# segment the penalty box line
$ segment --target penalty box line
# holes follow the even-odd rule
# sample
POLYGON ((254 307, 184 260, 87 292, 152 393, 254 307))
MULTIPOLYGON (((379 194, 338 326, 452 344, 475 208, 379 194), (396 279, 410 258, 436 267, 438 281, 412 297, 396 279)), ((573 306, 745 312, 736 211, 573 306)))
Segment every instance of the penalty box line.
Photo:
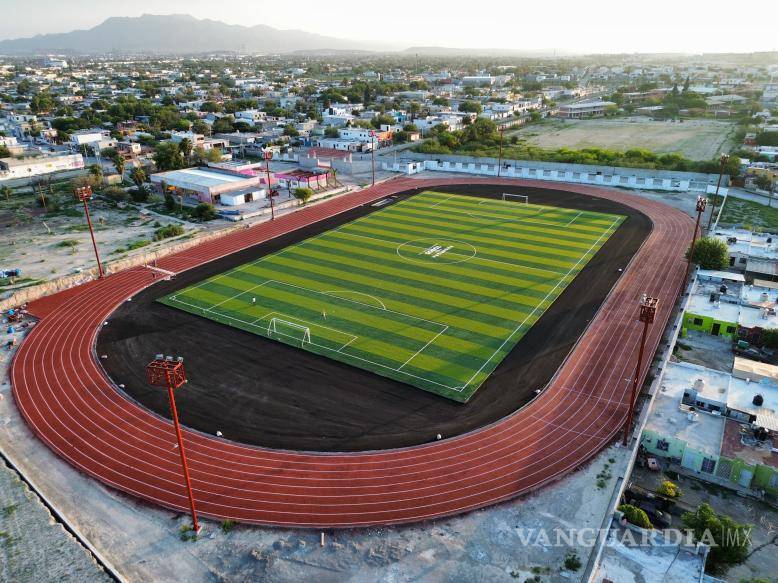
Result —
MULTIPOLYGON (((352 354, 345 352, 338 352, 350 344, 348 343, 337 350, 332 348, 318 344, 315 342, 309 342, 309 344, 330 352, 342 354, 342 355, 362 362, 369 365, 390 371, 434 385, 444 389, 460 392, 462 388, 445 384, 393 367, 383 364, 352 354)), ((170 300, 183 305, 193 308, 193 311, 198 311, 203 314, 210 312, 213 316, 233 321, 262 330, 262 326, 231 316, 222 313, 217 311, 207 310, 203 308, 179 299, 174 299, 171 295, 170 300)))

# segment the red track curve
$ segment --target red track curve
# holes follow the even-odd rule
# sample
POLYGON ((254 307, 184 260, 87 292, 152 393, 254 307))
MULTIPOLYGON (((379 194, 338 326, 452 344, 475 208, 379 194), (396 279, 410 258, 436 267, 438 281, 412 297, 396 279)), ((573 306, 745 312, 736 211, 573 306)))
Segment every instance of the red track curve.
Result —
MULTIPOLYGON (((413 188, 469 183, 541 186, 594 195, 627 204, 650 216, 654 228, 547 389, 527 406, 496 423, 461 436, 421 446, 378 452, 327 454, 280 451, 247 446, 187 430, 185 437, 198 510, 209 517, 264 524, 310 527, 345 527, 418 521, 464 512, 523 494, 556 479, 587 461, 611 441, 625 420, 631 370, 634 366, 641 328, 636 320, 638 299, 644 292, 661 299, 658 316, 648 338, 650 355, 657 346, 684 273, 683 254, 694 226, 690 217, 661 203, 606 189, 504 179, 415 179, 401 178, 329 201, 194 247, 157 261, 159 268, 179 272, 393 193, 413 188)), ((151 270, 139 266, 43 299, 29 307, 41 320, 21 345, 10 368, 14 394, 22 414, 37 436, 67 462, 110 486, 168 508, 184 511, 188 508, 171 424, 125 397, 107 377, 92 350, 100 326, 120 303, 154 282, 151 270)))

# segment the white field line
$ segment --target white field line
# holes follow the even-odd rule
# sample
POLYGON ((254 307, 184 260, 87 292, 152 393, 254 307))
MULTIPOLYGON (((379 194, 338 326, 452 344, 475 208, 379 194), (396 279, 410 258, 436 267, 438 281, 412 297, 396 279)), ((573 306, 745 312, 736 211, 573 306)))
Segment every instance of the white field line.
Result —
MULTIPOLYGON (((338 350, 312 342, 307 343, 316 346, 324 350, 328 351, 361 361, 361 362, 403 375, 450 390, 461 392, 462 388, 451 386, 420 376, 404 371, 351 354, 347 353, 339 353, 338 350)), ((264 327, 218 312, 210 312, 219 317, 238 322, 245 325, 254 327, 262 331, 264 327)), ((189 306, 197 310, 205 312, 202 308, 179 300, 174 300, 178 303, 189 306)), ((300 340, 295 337, 294 340, 300 340)))
POLYGON ((398 371, 408 364, 412 360, 417 356, 438 338, 442 334, 447 331, 448 327, 447 325, 444 329, 439 332, 434 336, 423 346, 415 353, 410 357, 397 369, 398 371))
POLYGON ((535 307, 522 321, 484 363, 462 387, 462 391, 475 379, 491 361, 498 352, 504 348, 506 344, 510 341, 519 329, 526 323, 528 319, 532 317, 538 309, 559 286, 565 278, 569 276, 573 271, 602 239, 606 234, 610 232, 613 226, 621 219, 617 218, 611 224, 579 259, 547 294, 541 302, 537 303, 535 307))
POLYGON ((576 219, 580 217, 582 213, 579 211, 565 226, 565 227, 569 227, 576 219))
MULTIPOLYGON (((446 255, 451 255, 495 263, 508 266, 515 269, 524 269, 551 274, 556 277, 563 275, 562 273, 540 268, 525 265, 517 263, 508 262, 477 256, 477 254, 471 257, 455 252, 448 251, 446 255)), ((340 233, 344 235, 363 238, 377 241, 396 246, 398 245, 396 242, 371 236, 363 235, 346 231, 340 231, 340 233)), ((403 245, 414 241, 410 241, 399 245, 403 245)), ((429 238, 433 239, 436 237, 426 237, 425 239, 429 238)), ((445 236, 440 238, 445 240, 445 236)))

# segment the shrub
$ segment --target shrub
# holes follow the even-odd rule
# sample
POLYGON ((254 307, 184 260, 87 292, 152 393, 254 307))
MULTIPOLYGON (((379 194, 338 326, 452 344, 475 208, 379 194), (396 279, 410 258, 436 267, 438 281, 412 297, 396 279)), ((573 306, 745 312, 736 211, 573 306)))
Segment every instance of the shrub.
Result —
POLYGON ((154 240, 159 241, 167 238, 174 237, 180 235, 184 233, 184 228, 180 225, 175 224, 172 224, 159 228, 155 230, 154 240))
POLYGON ((115 202, 122 202, 128 200, 128 196, 127 192, 123 189, 119 187, 115 186, 110 186, 103 189, 102 194, 109 199, 115 202))
POLYGON ((148 201, 149 197, 149 191, 143 186, 139 186, 141 187, 134 188, 129 191, 131 197, 134 202, 139 203, 144 203, 148 201))
POLYGON ((204 221, 208 221, 217 218, 217 213, 213 205, 208 203, 199 203, 193 210, 191 213, 193 217, 198 218, 204 221))
POLYGON ((580 559, 576 553, 569 553, 565 556, 564 563, 564 569, 572 571, 577 571, 581 568, 582 564, 580 559))
POLYGON ((667 480, 662 483, 658 489, 658 493, 669 498, 677 498, 681 497, 682 493, 681 489, 672 481, 667 480))
POLYGON ((176 202, 173 196, 169 192, 164 194, 164 199, 165 207, 168 212, 176 210, 176 202))
POLYGON ((133 242, 132 242, 127 245, 126 250, 129 251, 141 248, 149 245, 151 242, 147 240, 137 240, 133 242))
POLYGON ((650 529, 653 527, 645 511, 629 504, 625 504, 618 507, 618 510, 622 512, 629 523, 630 523, 641 528, 650 529))

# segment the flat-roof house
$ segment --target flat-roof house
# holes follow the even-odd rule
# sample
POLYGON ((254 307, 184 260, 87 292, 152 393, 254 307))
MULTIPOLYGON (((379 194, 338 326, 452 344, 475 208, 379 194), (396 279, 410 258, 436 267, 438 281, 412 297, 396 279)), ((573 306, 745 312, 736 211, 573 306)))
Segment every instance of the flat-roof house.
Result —
POLYGON ((174 191, 182 195, 195 198, 201 202, 232 205, 248 202, 266 197, 266 190, 261 187, 260 177, 208 167, 199 167, 156 173, 151 176, 150 181, 159 188, 163 188, 174 191))
POLYGON ((611 105, 615 105, 615 103, 601 100, 594 100, 568 104, 560 105, 558 111, 558 116, 564 118, 573 119, 577 118, 601 116, 605 114, 605 109, 611 105))

